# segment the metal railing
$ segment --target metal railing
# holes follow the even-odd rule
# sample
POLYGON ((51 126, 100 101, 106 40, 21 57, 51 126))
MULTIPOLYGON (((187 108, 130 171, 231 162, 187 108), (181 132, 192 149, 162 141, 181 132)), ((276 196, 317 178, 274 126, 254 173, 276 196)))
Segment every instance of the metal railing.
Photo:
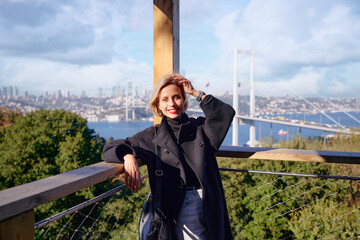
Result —
MULTIPOLYGON (((221 168, 224 188, 226 194, 231 222, 235 239, 302 239, 306 238, 315 239, 355 239, 360 236, 360 209, 349 194, 352 186, 360 183, 360 177, 324 175, 264 171, 243 169, 221 168)), ((137 239, 137 229, 142 203, 147 195, 148 183, 143 186, 144 190, 139 193, 132 194, 122 185, 97 197, 87 201, 56 215, 35 224, 35 228, 39 231, 38 239, 137 239), (138 208, 134 211, 124 211, 121 207, 128 203, 138 208), (76 221, 72 221, 76 215, 80 217, 76 221)))
MULTIPOLYGON (((335 166, 342 166, 341 163, 353 164, 352 167, 358 167, 360 162, 360 153, 334 152, 282 149, 251 148, 227 146, 221 148, 218 154, 224 188, 233 232, 235 239, 282 239, 305 238, 330 239, 357 238, 360 231, 359 192, 359 185, 360 179, 356 176, 343 176, 312 172, 319 167, 310 168, 306 165, 313 161, 316 166, 330 165, 326 163, 339 163, 335 166), (255 163, 262 162, 280 165, 280 170, 266 168, 251 170, 251 166, 243 168, 243 163, 251 162, 255 163), (286 165, 304 165, 309 172, 282 172, 281 169, 286 165), (282 160, 284 161, 266 161, 257 159, 282 160)), ((149 190, 146 178, 139 193, 133 194, 122 185, 93 199, 84 202, 52 217, 32 224, 36 228, 33 239, 133 239, 138 237, 138 222, 143 202, 149 190)), ((123 169, 120 164, 111 164, 103 162, 79 169, 0 192, 0 208, 1 230, 13 219, 23 215, 33 208, 118 175, 123 169)))

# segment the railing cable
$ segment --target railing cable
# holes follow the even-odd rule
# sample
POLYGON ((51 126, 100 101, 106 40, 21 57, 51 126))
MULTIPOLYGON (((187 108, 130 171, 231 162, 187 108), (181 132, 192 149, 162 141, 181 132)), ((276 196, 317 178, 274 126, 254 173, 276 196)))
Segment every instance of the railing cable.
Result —
MULTIPOLYGON (((231 223, 236 229, 235 236, 248 239, 262 239, 270 237, 281 239, 306 238, 310 236, 315 236, 319 239, 325 239, 330 236, 338 238, 342 231, 354 233, 354 229, 359 229, 360 213, 359 208, 351 204, 348 192, 352 187, 353 183, 360 184, 360 177, 310 174, 224 168, 220 168, 229 211, 232 215, 231 223), (287 229, 281 229, 275 230, 277 223, 283 223, 286 222, 287 229), (321 235, 314 235, 314 228, 320 229, 321 235), (348 225, 338 225, 347 221, 348 225), (242 175, 228 174, 232 173, 242 173, 242 175), (315 223, 310 226, 306 225, 310 222, 315 223), (334 212, 338 214, 333 217, 334 212), (334 227, 329 229, 328 225, 334 227)), ((111 239, 115 236, 122 238, 137 238, 138 222, 140 214, 139 203, 135 207, 135 202, 144 201, 146 193, 129 194, 124 184, 107 192, 51 217, 36 223, 36 229, 43 229, 42 239, 48 239, 50 235, 45 238, 45 234, 52 234, 58 228, 50 230, 56 221, 68 215, 70 217, 56 234, 56 239, 66 238, 71 239, 111 239), (120 196, 115 193, 124 190, 120 196), (48 229, 43 228, 49 223, 48 229)))
POLYGON ((282 172, 262 171, 256 170, 240 169, 222 168, 218 168, 221 170, 219 171, 241 172, 248 173, 262 174, 271 175, 290 176, 305 177, 314 178, 333 179, 352 180, 360 180, 360 177, 345 176, 327 175, 311 174, 291 173, 282 172))

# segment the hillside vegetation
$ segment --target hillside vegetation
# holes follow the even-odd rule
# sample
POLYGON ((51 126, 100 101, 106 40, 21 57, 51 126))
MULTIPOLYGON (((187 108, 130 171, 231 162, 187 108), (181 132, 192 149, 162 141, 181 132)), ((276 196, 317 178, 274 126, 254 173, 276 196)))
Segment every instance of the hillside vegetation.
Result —
MULTIPOLYGON (((359 208, 360 192, 359 181, 314 178, 295 176, 264 175, 246 172, 238 173, 221 171, 232 228, 235 239, 358 239, 360 217, 359 208)), ((85 119, 76 114, 61 110, 50 111, 46 110, 39 110, 23 116, 18 112, 7 109, 0 109, 0 190, 26 183, 102 161, 101 153, 105 140, 95 135, 93 130, 89 129, 85 119)), ((90 206, 82 210, 68 222, 69 217, 59 220, 44 237, 47 228, 36 231, 37 239, 51 239, 60 232, 64 239, 70 238, 77 227, 81 226, 78 234, 95 234, 101 238, 122 239, 137 239, 138 220, 146 194, 149 190, 148 181, 144 180, 139 193, 132 194, 127 188, 95 207, 90 206), (94 224, 97 217, 106 219, 94 224), (67 228, 63 229, 66 223, 67 228)), ((241 159, 218 158, 219 166, 229 168, 294 173, 325 175, 360 176, 360 167, 353 165, 293 162, 241 159)), ((279 142, 268 141, 265 147, 272 147, 337 151, 360 152, 360 136, 354 134, 350 136, 338 135, 324 143, 322 139, 294 137, 288 142, 283 141, 279 142)), ((122 183, 115 179, 83 190, 40 207, 36 209, 36 222, 100 194, 122 183)), ((145 174, 147 168, 142 166, 141 171, 145 174)))

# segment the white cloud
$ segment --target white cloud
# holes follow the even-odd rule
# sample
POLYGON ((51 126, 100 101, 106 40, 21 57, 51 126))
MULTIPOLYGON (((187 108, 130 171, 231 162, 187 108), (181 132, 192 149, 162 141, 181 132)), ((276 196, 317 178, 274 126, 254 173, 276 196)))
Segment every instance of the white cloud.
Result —
POLYGON ((343 95, 350 92, 351 88, 342 82, 337 80, 332 85, 327 87, 327 91, 331 94, 338 96, 339 95, 343 95))
POLYGON ((272 82, 266 81, 255 81, 255 94, 263 96, 282 96, 286 95, 295 96, 307 96, 314 95, 314 93, 320 93, 319 83, 324 77, 326 73, 327 69, 315 69, 312 67, 303 67, 298 74, 289 79, 283 79, 276 81, 272 82))
MULTIPOLYGON (((360 22, 358 1, 324 0, 300 0, 294 1, 272 0, 265 1, 255 0, 238 1, 200 0, 195 4, 190 0, 180 0, 180 34, 181 69, 187 70, 187 75, 193 77, 196 85, 203 88, 208 81, 211 85, 207 91, 218 93, 232 90, 234 48, 255 49, 255 81, 269 89, 284 82, 291 83, 299 90, 301 81, 296 79, 307 76, 312 82, 306 83, 324 94, 335 94, 331 87, 341 83, 348 86, 349 93, 357 96, 359 71, 352 70, 360 63, 360 22), (316 73, 322 75, 317 78, 316 73)), ((22 1, 0 0, 0 86, 12 82, 37 86, 44 90, 46 85, 52 89, 63 87, 75 89, 83 88, 86 83, 78 80, 87 78, 95 90, 100 77, 108 85, 118 84, 122 80, 134 79, 146 83, 152 78, 152 29, 153 25, 152 12, 152 2, 145 0, 123 0, 119 1, 105 0, 91 0, 87 1, 75 0, 52 1, 34 0, 22 1)), ((239 75, 244 81, 249 79, 249 55, 239 54, 239 75)))
POLYGON ((51 2, 35 0, 31 0, 28 2, 11 2, 4 0, 0 9, 0 45, 0 54, 3 56, 13 56, 43 59, 75 64, 102 64, 113 61, 114 58, 119 58, 123 57, 121 49, 125 48, 128 42, 126 31, 142 31, 145 29, 152 29, 152 21, 148 21, 152 16, 152 8, 151 4, 144 0, 115 2, 111 1, 61 1, 51 2))
POLYGON ((32 59, 27 61, 14 59, 12 61, 2 65, 0 72, 7 76, 6 78, 2 77, 4 86, 9 85, 17 86, 22 91, 28 90, 31 93, 44 93, 45 91, 54 92, 59 89, 64 90, 68 90, 73 94, 79 95, 84 89, 89 94, 95 93, 99 87, 110 91, 113 86, 124 86, 125 82, 129 81, 133 81, 135 85, 141 86, 149 89, 153 83, 152 78, 153 74, 152 67, 145 63, 138 62, 130 58, 123 62, 115 61, 109 64, 99 65, 101 64, 83 66, 53 62, 45 60, 36 60, 32 59), (32 86, 27 86, 30 81, 32 86), (23 89, 24 85, 28 88, 23 89))
POLYGON ((4 86, 9 85, 17 86, 22 91, 36 92, 55 91, 59 89, 66 89, 78 94, 83 90, 94 91, 99 87, 106 89, 121 85, 128 81, 132 81, 137 85, 151 88, 153 80, 152 62, 145 62, 149 59, 148 52, 140 48, 149 46, 147 38, 142 36, 144 31, 152 41, 152 35, 147 31, 152 30, 152 2, 144 0, 100 1, 95 0, 85 1, 58 1, 52 2, 39 0, 15 1, 1 0, 0 8, 0 85, 4 86), (145 45, 140 41, 146 41, 145 45))
MULTIPOLYGON (((302 73, 304 67, 311 66, 317 71, 324 67, 332 67, 339 64, 346 64, 351 61, 360 62, 360 17, 352 7, 349 1, 288 1, 274 0, 268 1, 252 0, 245 9, 235 9, 219 21, 215 29, 215 36, 220 40, 221 58, 232 53, 234 48, 255 49, 255 75, 257 80, 262 82, 273 81, 281 81, 285 78, 294 79, 297 75, 302 73)), ((219 61, 220 68, 227 72, 232 71, 232 65, 227 62, 219 61)), ((246 60, 240 60, 240 66, 246 64, 246 60)))

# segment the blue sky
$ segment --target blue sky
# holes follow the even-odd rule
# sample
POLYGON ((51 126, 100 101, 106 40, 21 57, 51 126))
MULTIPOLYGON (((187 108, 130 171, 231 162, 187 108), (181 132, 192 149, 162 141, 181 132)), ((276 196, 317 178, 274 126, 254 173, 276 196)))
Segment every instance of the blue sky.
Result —
MULTIPOLYGON (((261 0, 180 0, 180 70, 191 80, 196 88, 213 93, 232 91, 233 79, 234 49, 255 49, 255 94, 265 96, 282 96, 289 95, 339 97, 359 97, 360 87, 360 4, 358 0, 269 0, 265 1, 261 0), (205 87, 206 83, 210 83, 209 87, 205 87)), ((80 94, 84 90, 88 95, 97 93, 99 86, 109 93, 114 86, 124 86, 127 81, 133 81, 135 85, 151 89, 153 80, 153 37, 152 0, 62 0, 55 1, 33 0, 0 0, 0 86, 17 86, 21 92, 27 91, 33 94, 68 90, 73 94, 80 94)), ((250 56, 239 53, 238 76, 241 82, 249 81, 250 56)), ((248 90, 240 88, 240 94, 247 94, 248 90)))

